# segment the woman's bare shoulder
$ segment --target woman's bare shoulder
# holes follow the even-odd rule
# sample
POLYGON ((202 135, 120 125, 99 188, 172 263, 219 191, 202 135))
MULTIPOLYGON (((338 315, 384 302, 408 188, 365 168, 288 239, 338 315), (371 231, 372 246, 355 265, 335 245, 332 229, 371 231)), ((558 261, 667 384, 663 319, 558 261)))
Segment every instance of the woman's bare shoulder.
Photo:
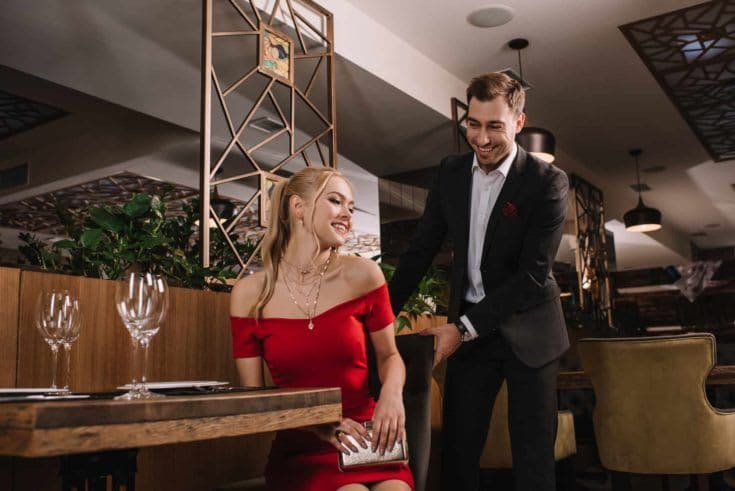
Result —
POLYGON ((265 282, 265 273, 260 272, 245 276, 238 280, 231 291, 230 306, 230 316, 246 317, 250 316, 252 308, 256 303, 265 282))
POLYGON ((352 288, 356 296, 364 295, 376 289, 385 283, 385 278, 380 267, 375 261, 365 258, 357 256, 342 256, 344 275, 345 279, 352 288))

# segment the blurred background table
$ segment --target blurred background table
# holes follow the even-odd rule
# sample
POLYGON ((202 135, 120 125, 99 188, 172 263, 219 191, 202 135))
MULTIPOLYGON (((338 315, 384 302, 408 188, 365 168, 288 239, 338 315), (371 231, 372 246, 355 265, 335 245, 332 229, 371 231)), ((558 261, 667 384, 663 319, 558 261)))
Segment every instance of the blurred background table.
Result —
MULTIPOLYGON (((563 371, 559 372, 557 380, 557 390, 563 390, 588 389, 593 389, 589 378, 582 369, 577 371, 563 371)), ((735 365, 716 365, 709 374, 706 381, 706 386, 727 385, 735 385, 735 365)))

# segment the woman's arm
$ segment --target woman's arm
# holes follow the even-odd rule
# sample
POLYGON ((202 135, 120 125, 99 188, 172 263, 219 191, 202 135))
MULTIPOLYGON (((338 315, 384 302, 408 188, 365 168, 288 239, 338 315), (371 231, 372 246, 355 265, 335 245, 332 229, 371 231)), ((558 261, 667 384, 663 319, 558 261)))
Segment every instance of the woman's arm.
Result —
POLYGON ((405 412, 403 402, 403 389, 405 381, 405 366, 396 346, 393 323, 383 328, 370 334, 375 351, 378 371, 382 386, 373 418, 373 436, 372 443, 373 449, 379 448, 382 454, 387 449, 391 449, 405 430, 405 412))
POLYGON ((245 387, 263 387, 264 385, 262 357, 250 357, 246 358, 240 358, 236 359, 236 365, 239 375, 241 385, 245 387))
MULTIPOLYGON (((378 371, 382 386, 373 417, 373 430, 372 447, 383 452, 388 448, 392 448, 399 437, 403 436, 405 425, 405 415, 402 392, 405 381, 405 367, 396 346, 392 311, 386 290, 384 297, 376 299, 366 322, 375 352, 378 371)), ((385 278, 379 266, 373 261, 362 258, 350 258, 349 276, 347 284, 352 285, 356 290, 356 295, 374 291, 385 284, 385 278)))
MULTIPOLYGON (((235 317, 248 317, 250 314, 250 309, 257 298, 262 281, 259 274, 245 277, 237 281, 231 292, 230 299, 230 316, 235 317)), ((245 357, 235 359, 236 366, 239 376, 241 385, 247 387, 264 387, 263 364, 262 356, 248 356, 252 353, 248 353, 245 357)))

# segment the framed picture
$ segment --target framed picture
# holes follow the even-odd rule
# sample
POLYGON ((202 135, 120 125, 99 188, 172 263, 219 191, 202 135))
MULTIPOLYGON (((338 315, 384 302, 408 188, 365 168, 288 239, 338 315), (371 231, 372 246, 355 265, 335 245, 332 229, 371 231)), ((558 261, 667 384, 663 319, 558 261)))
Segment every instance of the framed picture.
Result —
POLYGON ((261 227, 268 227, 270 218, 270 209, 271 203, 270 199, 276 184, 277 184, 284 179, 277 175, 266 172, 260 172, 260 189, 261 191, 259 205, 259 218, 261 227))
POLYGON ((259 57, 259 70, 266 75, 271 76, 289 85, 293 84, 293 51, 294 43, 288 36, 264 24, 263 23, 260 34, 259 57))

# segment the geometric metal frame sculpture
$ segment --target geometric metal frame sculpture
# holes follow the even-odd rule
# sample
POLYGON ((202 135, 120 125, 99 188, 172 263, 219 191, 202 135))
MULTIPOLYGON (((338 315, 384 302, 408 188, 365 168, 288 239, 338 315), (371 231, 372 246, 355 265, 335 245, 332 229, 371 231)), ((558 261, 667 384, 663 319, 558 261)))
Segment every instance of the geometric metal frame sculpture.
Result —
POLYGON ((715 162, 735 159, 735 0, 715 0, 624 25, 619 28, 715 162))
POLYGON ((607 251, 607 240, 604 226, 605 220, 602 191, 585 180, 571 173, 570 178, 570 199, 574 213, 574 221, 577 246, 575 253, 578 288, 579 306, 582 311, 588 314, 593 322, 613 326, 611 303, 611 287, 607 251))
MULTIPOLYGON (((216 227, 216 233, 221 233, 232 249, 241 267, 239 275, 243 276, 260 249, 260 240, 249 258, 240 257, 228 236, 243 216, 257 208, 261 226, 265 226, 269 184, 290 174, 285 165, 293 164, 307 166, 318 165, 335 168, 337 161, 337 137, 336 133, 334 23, 332 13, 310 0, 275 0, 269 12, 260 11, 254 0, 203 0, 202 71, 200 170, 201 223, 206 224, 211 216, 216 227), (257 52, 252 65, 226 88, 222 82, 212 57, 218 39, 241 37, 256 37, 257 52), (214 186, 237 181, 254 182, 255 192, 243 200, 246 204, 232 220, 223 223, 212 208, 210 195, 214 186), (258 77, 265 78, 265 86, 249 108, 243 111, 244 118, 239 125, 235 125, 235 110, 227 98, 247 82, 258 77), (280 128, 272 130, 266 138, 248 147, 242 141, 256 112, 265 108, 268 102, 280 128), (213 94, 216 98, 226 121, 229 142, 222 153, 213 157, 213 94), (320 122, 321 127, 302 144, 297 144, 296 137, 298 125, 296 110, 297 103, 303 104, 310 116, 320 122), (258 158, 256 152, 280 137, 288 137, 288 154, 274 165, 268 166, 258 158), (240 27, 230 30, 215 30, 213 5, 217 2, 231 6, 240 27), (286 71, 276 71, 262 62, 270 54, 265 52, 265 36, 274 36, 287 42, 270 58, 288 58, 286 71), (226 159, 235 159, 240 171, 228 177, 216 178, 226 159), (289 95, 288 105, 279 103, 274 89, 279 84, 289 95), (315 82, 321 73, 324 93, 314 95, 315 82), (321 96, 327 109, 321 111, 316 100, 321 96)), ((210 228, 200 227, 203 266, 209 266, 210 228)), ((243 53, 241 58, 252 58, 243 53)))

